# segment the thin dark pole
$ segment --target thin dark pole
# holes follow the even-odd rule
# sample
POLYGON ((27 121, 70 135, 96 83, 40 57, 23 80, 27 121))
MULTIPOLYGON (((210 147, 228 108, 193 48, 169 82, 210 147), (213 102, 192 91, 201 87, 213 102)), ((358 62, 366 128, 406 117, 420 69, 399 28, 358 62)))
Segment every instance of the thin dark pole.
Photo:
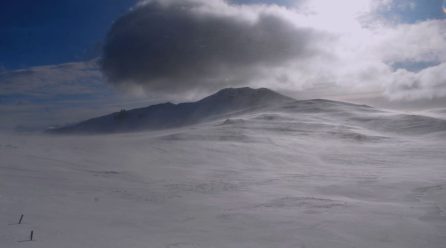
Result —
POLYGON ((21 224, 24 216, 25 215, 21 214, 18 224, 21 224))
POLYGON ((30 241, 33 241, 33 237, 34 231, 32 230, 30 234, 30 241))

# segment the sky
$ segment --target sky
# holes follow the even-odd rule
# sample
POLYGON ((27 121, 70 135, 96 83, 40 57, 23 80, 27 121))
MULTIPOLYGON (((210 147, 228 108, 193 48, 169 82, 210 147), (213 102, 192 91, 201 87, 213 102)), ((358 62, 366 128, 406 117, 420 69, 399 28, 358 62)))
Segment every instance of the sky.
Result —
POLYGON ((27 0, 7 0, 0 3, 0 66, 10 70, 26 68, 32 66, 47 65, 86 60, 100 55, 100 47, 104 37, 113 21, 128 10, 137 0, 41 0, 37 1, 27 0))
POLYGON ((0 2, 0 113, 15 116, 1 122, 0 127, 26 126, 32 124, 65 123, 107 112, 144 105, 166 100, 174 101, 193 100, 225 87, 267 87, 300 99, 325 98, 365 103, 379 106, 414 109, 446 107, 446 2, 441 0, 241 0, 234 1, 214 0, 42 0, 11 0, 0 2))

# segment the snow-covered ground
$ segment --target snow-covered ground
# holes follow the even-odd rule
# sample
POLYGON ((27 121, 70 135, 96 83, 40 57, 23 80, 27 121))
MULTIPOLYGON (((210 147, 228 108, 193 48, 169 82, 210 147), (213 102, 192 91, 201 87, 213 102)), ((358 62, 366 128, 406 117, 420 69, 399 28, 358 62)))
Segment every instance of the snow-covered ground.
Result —
POLYGON ((145 247, 176 248, 277 248, 286 247, 325 248, 376 247, 407 248, 446 248, 446 134, 443 120, 391 114, 357 106, 336 106, 329 102, 316 102, 307 106, 286 106, 279 110, 259 112, 178 129, 137 133, 89 136, 0 135, 0 247, 80 248, 141 248, 145 247), (27 241, 30 230, 34 230, 35 241, 27 241), (23 224, 16 224, 21 214, 24 214, 23 224))

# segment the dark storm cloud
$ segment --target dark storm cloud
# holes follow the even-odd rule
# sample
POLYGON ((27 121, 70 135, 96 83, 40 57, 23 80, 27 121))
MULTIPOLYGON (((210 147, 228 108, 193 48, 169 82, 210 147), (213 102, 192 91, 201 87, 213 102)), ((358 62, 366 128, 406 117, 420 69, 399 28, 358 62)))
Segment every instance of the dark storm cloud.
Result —
POLYGON ((278 7, 233 5, 219 0, 180 0, 160 1, 148 1, 137 7, 115 22, 106 39, 102 63, 102 70, 108 81, 117 86, 138 85, 149 91, 172 93, 188 89, 212 89, 232 85, 245 84, 268 73, 263 68, 274 68, 300 58, 306 58, 312 55, 312 44, 317 36, 309 29, 299 28, 283 15, 286 10, 278 7))

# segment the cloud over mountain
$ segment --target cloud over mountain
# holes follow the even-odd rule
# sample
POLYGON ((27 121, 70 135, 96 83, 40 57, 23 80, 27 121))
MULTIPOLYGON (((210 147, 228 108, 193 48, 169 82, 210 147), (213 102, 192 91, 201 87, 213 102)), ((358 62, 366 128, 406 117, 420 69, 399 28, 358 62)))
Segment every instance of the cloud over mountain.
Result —
POLYGON ((342 91, 347 98, 357 94, 372 94, 376 97, 385 97, 393 101, 444 98, 445 83, 440 69, 446 61, 446 52, 445 20, 419 20, 413 23, 393 22, 388 20, 382 14, 383 9, 394 9, 400 6, 392 1, 361 0, 345 9, 332 10, 336 5, 322 0, 296 1, 296 5, 281 6, 268 4, 236 4, 237 1, 209 0, 149 0, 139 4, 115 22, 106 38, 101 68, 108 82, 117 87, 160 95, 203 95, 220 88, 242 86, 267 87, 291 94, 319 88, 320 97, 330 97, 342 91))
POLYGON ((291 61, 308 58, 319 52, 315 45, 322 36, 310 28, 299 27, 288 17, 291 13, 286 8, 273 5, 238 5, 219 0, 177 0, 161 1, 155 0, 141 4, 114 23, 107 37, 102 62, 102 69, 108 81, 117 86, 140 86, 148 91, 166 93, 197 89, 214 89, 248 83, 269 75, 268 71, 282 67, 291 61))

